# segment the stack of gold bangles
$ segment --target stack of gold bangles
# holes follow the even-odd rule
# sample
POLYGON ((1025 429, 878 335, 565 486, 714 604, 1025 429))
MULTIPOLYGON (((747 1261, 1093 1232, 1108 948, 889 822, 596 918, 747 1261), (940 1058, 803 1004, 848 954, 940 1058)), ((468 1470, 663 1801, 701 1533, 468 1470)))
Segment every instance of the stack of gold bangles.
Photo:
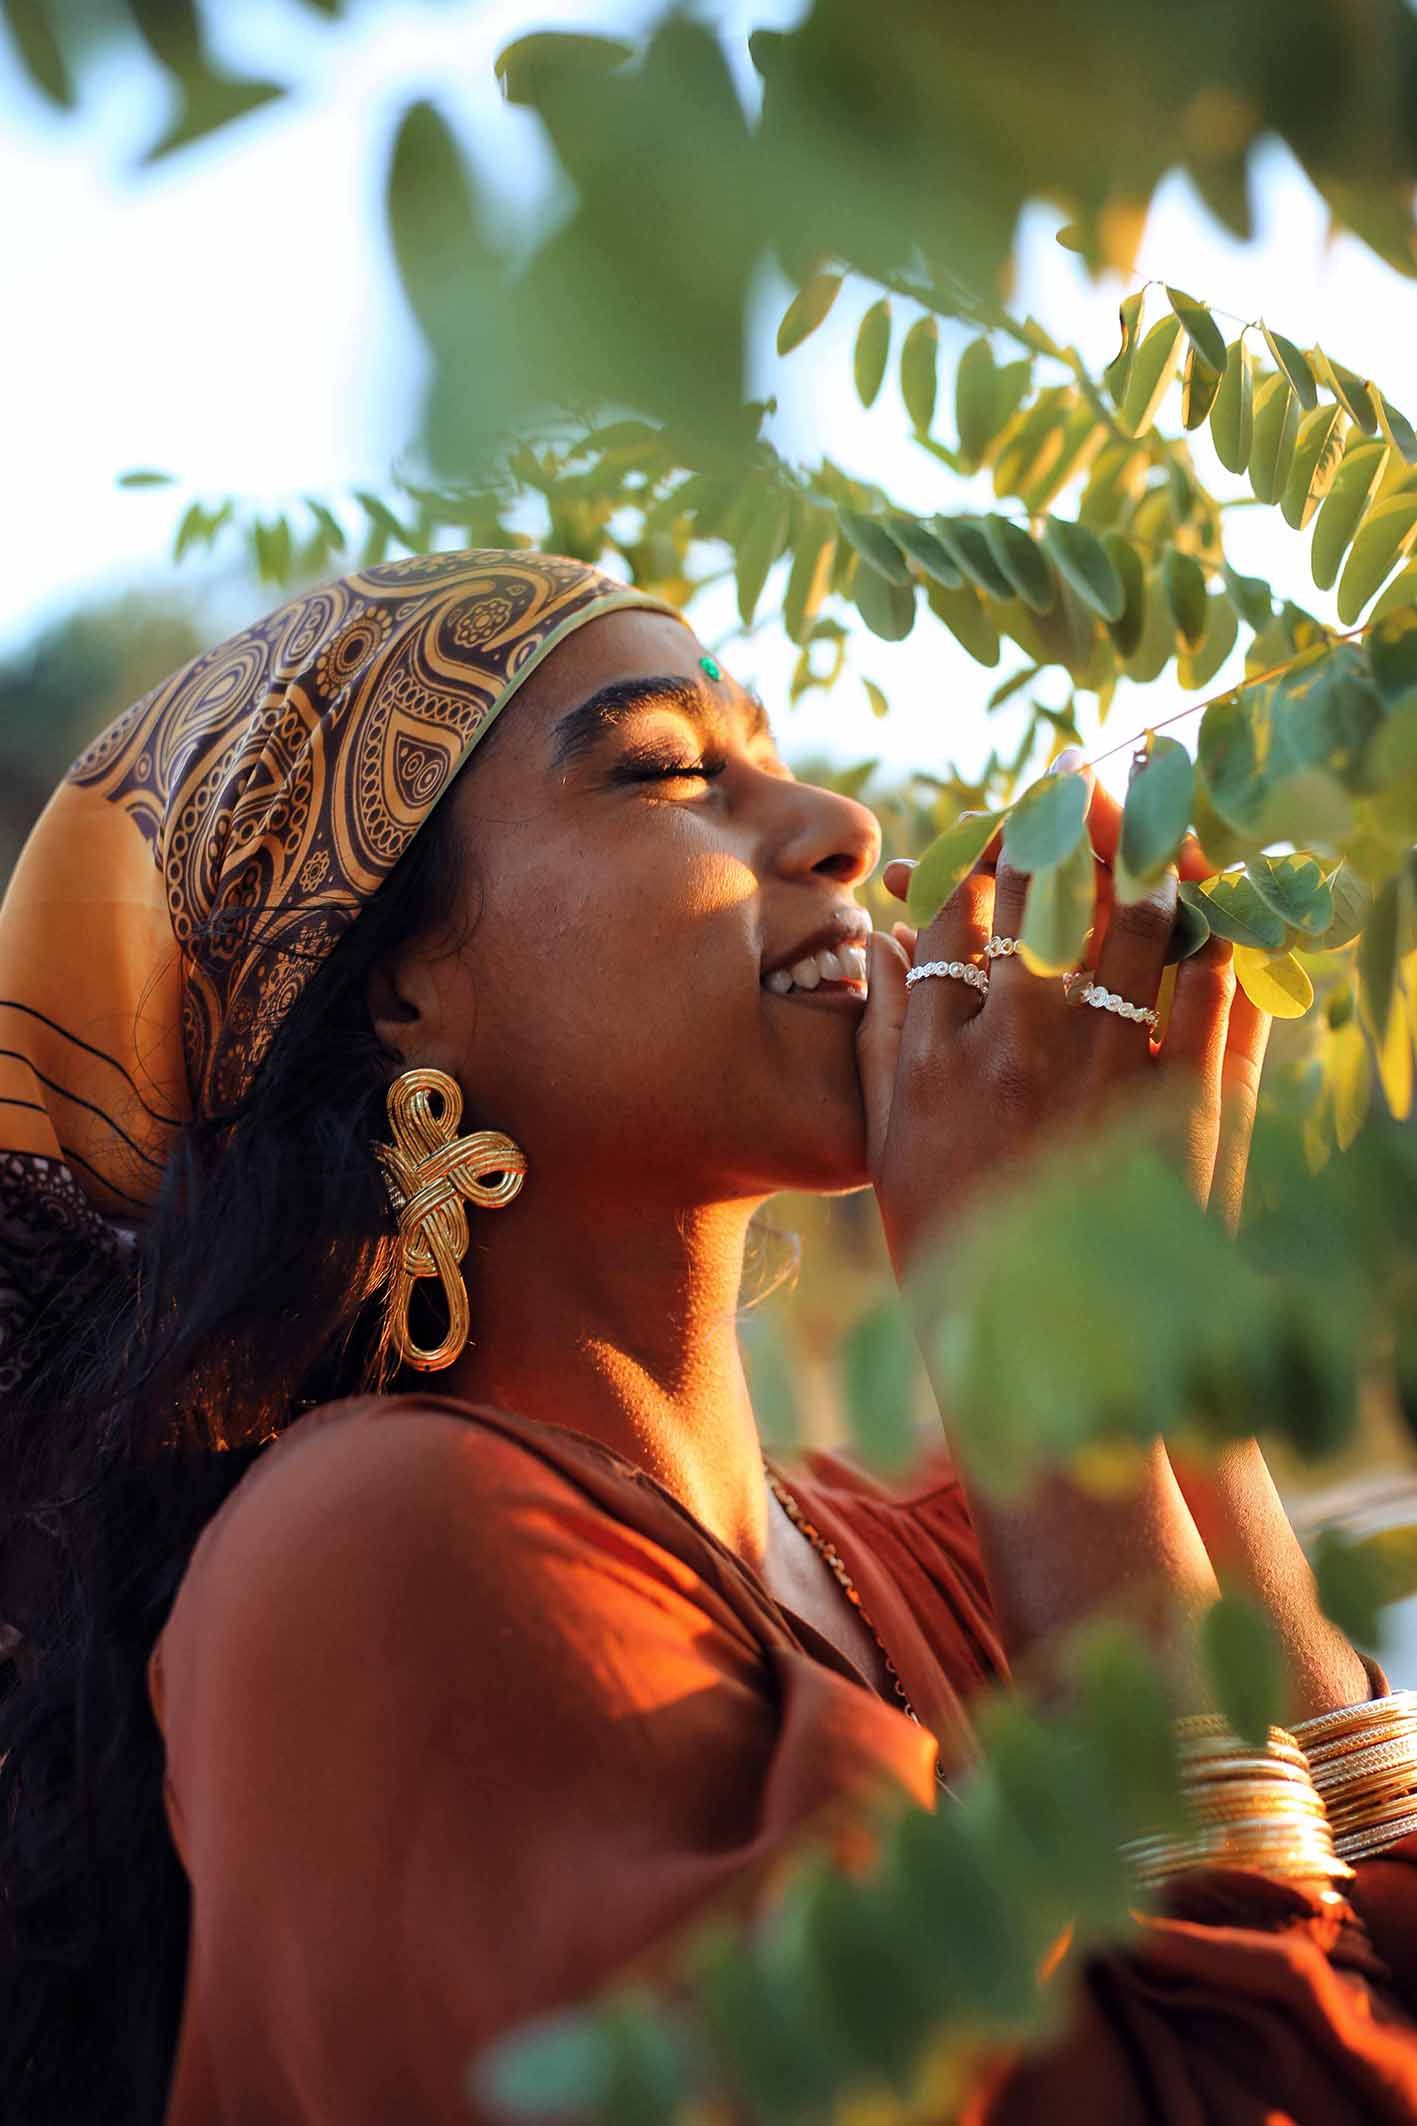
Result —
POLYGON ((1403 1691, 1313 1717, 1296 1727, 1293 1735, 1305 1753, 1313 1784, 1323 1802, 1337 1853, 1346 1861, 1375 1856, 1417 1829, 1417 1692, 1403 1691))
POLYGON ((1180 1871, 1200 1868, 1241 1869, 1283 1878, 1309 1889, 1326 1903, 1342 1899, 1336 1884, 1352 1880, 1353 1870, 1336 1852, 1324 1803, 1313 1784, 1303 1750, 1290 1732, 1272 1725, 1262 1750, 1241 1742, 1216 1715, 1195 1715, 1177 1722, 1184 1798, 1190 1821, 1189 1829, 1131 1839, 1124 1848, 1144 1886, 1154 1886, 1180 1871))

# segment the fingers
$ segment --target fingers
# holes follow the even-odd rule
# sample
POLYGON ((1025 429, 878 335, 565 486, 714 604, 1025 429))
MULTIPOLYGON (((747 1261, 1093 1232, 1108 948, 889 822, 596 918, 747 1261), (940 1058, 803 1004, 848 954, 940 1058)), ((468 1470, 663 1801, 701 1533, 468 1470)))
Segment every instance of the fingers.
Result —
MULTIPOLYGON (((935 963, 954 963, 981 969, 986 966, 983 948, 989 934, 995 884, 989 872, 976 868, 965 877, 931 924, 917 934, 913 958, 916 969, 935 963)), ((931 974, 910 985, 901 1054, 906 1060, 930 1048, 942 1034, 952 1032, 975 1017, 984 1003, 984 991, 958 977, 931 974)))
MULTIPOLYGON (((1155 1008, 1177 905, 1177 872, 1170 866, 1160 881, 1138 901, 1112 903, 1107 929, 1097 958, 1096 985, 1137 1006, 1155 1008)), ((1109 1023, 1105 1038, 1141 1060, 1149 1054, 1147 1025, 1110 1012, 1098 1015, 1109 1023)))
POLYGON ((1239 1223, 1264 1059, 1273 1021, 1237 986, 1231 998, 1221 1072, 1221 1117, 1211 1205, 1230 1231, 1239 1223))
POLYGON ((878 1173, 888 1125, 897 1061, 906 1012, 908 956, 897 940, 874 931, 867 940, 868 972, 868 1001, 856 1032, 856 1059, 866 1116, 868 1156, 871 1173, 878 1173))
MULTIPOLYGON (((1000 937, 1017 939, 1024 925, 1029 877, 1010 863, 1004 847, 997 862, 993 925, 994 933, 1000 937)), ((991 970, 991 998, 997 992, 999 997, 1021 994, 1027 984, 1036 986, 1038 978, 1030 973, 1018 955, 1007 955, 994 960, 991 970)), ((1048 773, 1053 774, 1075 773, 1082 776, 1090 805, 1096 793, 1091 771, 1083 762, 1080 748, 1069 748, 1059 755, 1048 773)))

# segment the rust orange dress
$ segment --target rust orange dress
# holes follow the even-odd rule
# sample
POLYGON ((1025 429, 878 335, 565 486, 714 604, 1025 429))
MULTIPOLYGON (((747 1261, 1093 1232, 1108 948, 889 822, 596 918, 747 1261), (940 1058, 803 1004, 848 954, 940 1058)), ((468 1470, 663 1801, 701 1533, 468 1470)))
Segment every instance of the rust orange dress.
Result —
MULTIPOLYGON (((584 1434, 432 1394, 335 1403, 298 1421, 247 1476, 203 1534, 149 1666, 151 1698, 166 1744, 168 1818, 193 1891, 189 1964, 169 2126, 468 2126, 468 2061, 490 2040, 530 2015, 572 2003, 655 1956, 711 1907, 752 1914, 795 1830, 888 1791, 936 1806, 935 1760, 963 1768, 971 1754, 969 1697, 1005 1669, 965 1502, 941 1449, 890 1488, 836 1454, 814 1452, 778 1469, 847 1562, 923 1724, 917 1727, 650 1476, 584 1434)), ((1416 1974, 1411 1854, 1360 1869, 1369 1925, 1401 1968, 1389 1976, 1363 1923, 1325 1913, 1282 1884, 1199 1876, 1129 1952, 1094 1959, 1075 1975, 1066 2037, 1033 2061, 1002 2064, 972 2111, 990 2126, 1200 2126, 1203 2121, 1371 2126, 1417 2119, 1417 2039, 1401 2001, 1416 1974)))

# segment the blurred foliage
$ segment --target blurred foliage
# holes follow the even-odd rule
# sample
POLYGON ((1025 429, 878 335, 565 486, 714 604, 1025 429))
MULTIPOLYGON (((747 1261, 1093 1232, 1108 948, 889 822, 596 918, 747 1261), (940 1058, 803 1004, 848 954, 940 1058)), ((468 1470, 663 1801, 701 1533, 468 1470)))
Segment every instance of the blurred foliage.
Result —
MULTIPOLYGON (((792 1339, 774 1307, 746 1315, 743 1336, 766 1441, 799 1440, 816 1367, 867 1463, 903 1467, 935 1385, 972 1481, 1017 1491, 1050 1461, 1112 1487, 1157 1430, 1198 1456, 1255 1430, 1309 1467, 1341 1453, 1375 1392, 1417 1433, 1417 1138, 1410 1123, 1417 1020, 1417 433, 1387 391, 1401 348, 1373 349, 1373 376, 1257 316, 1225 334, 1203 296, 1150 280, 1121 302, 1118 352, 1101 375, 1011 301, 1013 240, 1024 203, 1044 199, 1070 218, 1059 239, 1090 266, 1131 273, 1150 195, 1178 167, 1232 234, 1250 235, 1250 157, 1267 137, 1285 141, 1343 225, 1404 275, 1416 271, 1417 17, 1399 0, 1267 0, 1166 11, 1088 0, 1061 11, 1032 0, 892 0, 873 10, 814 0, 795 28, 751 37, 762 108, 747 112, 711 24, 667 10, 640 41, 550 31, 517 39, 497 62, 507 99, 535 115, 562 181, 559 219, 501 228, 449 123, 429 101, 402 112, 387 167, 386 221, 402 284, 431 356, 415 476, 257 514, 238 496, 187 498, 176 529, 177 558, 223 544, 279 588, 402 548, 539 545, 609 567, 687 607, 709 583, 732 582, 741 632, 780 626, 799 652, 789 700, 858 678, 878 714, 891 704, 852 656, 933 621, 999 677, 988 702, 1015 726, 984 764, 879 787, 873 761, 823 773, 878 806, 892 851, 920 854, 909 912, 927 922, 980 848, 989 812, 1033 871, 1024 956, 1041 973, 1077 959, 1094 911, 1080 806, 1038 770, 1078 734, 1079 696, 1104 716, 1122 679, 1204 691, 1241 644, 1245 678, 1202 704, 1195 754, 1152 731, 1126 802, 1117 888, 1142 893, 1194 828, 1214 871, 1186 894, 1175 953, 1225 935, 1248 993, 1290 1021, 1277 1051, 1238 1246, 1192 1202, 1143 1126, 1051 1163, 985 1209, 902 1302, 888 1293, 868 1197, 791 1209, 838 1237, 838 1281, 799 1295, 792 1339), (760 433, 773 401, 745 401, 744 351, 765 260, 791 281, 777 351, 809 368, 823 321, 854 302, 851 386, 869 408, 893 369, 913 440, 937 474, 939 506, 922 512, 833 463, 791 464, 760 433), (1334 592, 1341 632, 1230 564, 1224 518, 1233 506, 1272 508, 1307 542, 1315 588, 1334 592), (1203 428, 1237 490, 1213 494, 1188 441, 1203 428)), ((498 2047, 476 2072, 510 2112, 606 2118, 903 2121, 948 2118, 989 2047, 1048 2035, 1074 1959, 1131 1941, 1145 1900, 1120 1856, 1119 1837, 1178 1821, 1171 1704, 1143 1649, 1104 1619, 1077 1635, 1067 1706, 1043 1711, 1017 1695, 983 1712, 981 1758, 940 1810, 883 1813, 870 1866, 799 1866, 754 1927, 698 1926, 673 1999, 632 1987, 498 2047)), ((161 158, 283 93, 279 63, 240 79, 214 61, 197 10, 167 0, 4 0, 4 18, 36 92, 81 119, 90 50, 134 38, 173 84, 172 114, 147 155, 161 158)), ((1392 1530, 1360 1542, 1330 1532, 1315 1549, 1321 1599, 1347 1630, 1379 1643, 1385 1606, 1417 1588, 1417 1543, 1392 1530)), ((1268 1626, 1228 1596, 1204 1638, 1215 1699, 1249 1733, 1283 1703, 1268 1626)), ((28 712, 83 657, 78 626, 6 683, 28 712)), ((307 0, 339 33, 340 0, 307 0)))

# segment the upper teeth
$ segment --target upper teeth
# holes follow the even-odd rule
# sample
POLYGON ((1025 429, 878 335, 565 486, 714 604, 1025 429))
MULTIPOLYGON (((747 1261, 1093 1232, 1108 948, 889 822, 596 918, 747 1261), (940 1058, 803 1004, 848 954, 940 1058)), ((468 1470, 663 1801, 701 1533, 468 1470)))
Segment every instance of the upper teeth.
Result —
POLYGON ((764 977, 765 985, 776 994, 786 994, 793 988, 814 989, 823 981, 846 981, 865 986, 867 981, 867 962, 864 946, 844 943, 834 949, 821 949, 786 968, 778 969, 764 977))

